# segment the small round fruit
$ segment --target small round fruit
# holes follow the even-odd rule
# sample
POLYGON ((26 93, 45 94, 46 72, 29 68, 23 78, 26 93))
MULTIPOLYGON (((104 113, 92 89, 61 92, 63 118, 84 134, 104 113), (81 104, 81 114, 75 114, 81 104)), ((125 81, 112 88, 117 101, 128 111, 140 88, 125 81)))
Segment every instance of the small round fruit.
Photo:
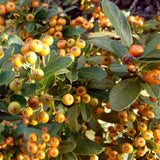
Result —
POLYGON ((86 94, 87 93, 87 89, 83 86, 79 86, 76 90, 76 94, 80 96, 82 96, 86 94))
POLYGON ((37 81, 41 81, 39 80, 43 79, 44 75, 44 73, 42 69, 35 69, 32 73, 32 78, 37 81))
POLYGON ((37 58, 37 56, 35 52, 31 51, 30 51, 26 53, 26 60, 28 63, 32 63, 31 64, 36 62, 37 58))
POLYGON ((6 8, 8 12, 13 12, 16 8, 16 6, 14 2, 9 2, 6 4, 6 8))
POLYGON ((71 53, 76 57, 77 57, 81 54, 81 50, 80 47, 76 46, 73 46, 71 49, 71 53))
POLYGON ((127 131, 127 135, 132 136, 132 137, 135 136, 136 132, 137 131, 133 128, 128 128, 127 131))
POLYGON ((146 142, 144 138, 142 137, 138 137, 136 138, 135 139, 135 145, 139 147, 144 147, 146 144, 146 142))
POLYGON ((82 39, 78 39, 76 42, 76 46, 80 47, 81 49, 85 47, 86 44, 84 40, 82 39))
POLYGON ((44 105, 48 105, 52 103, 53 98, 54 97, 48 94, 49 93, 45 93, 41 95, 40 100, 43 104, 44 105))
POLYGON ((30 46, 32 50, 32 51, 37 52, 37 53, 42 51, 43 47, 43 45, 41 41, 37 39, 33 39, 35 40, 32 40, 30 46))
POLYGON ((53 44, 54 40, 52 36, 46 35, 48 36, 43 37, 42 39, 42 43, 44 43, 48 45, 49 46, 51 46, 53 44))
POLYGON ((38 140, 38 135, 35 133, 30 133, 29 136, 29 141, 32 142, 37 142, 38 140))
POLYGON ((143 157, 146 153, 145 149, 143 148, 139 148, 137 151, 137 155, 141 157, 143 157))
POLYGON ((103 65, 108 65, 106 66, 110 65, 111 61, 111 60, 110 56, 103 56, 101 60, 103 65))
POLYGON ((64 18, 60 18, 57 20, 57 24, 64 26, 66 25, 66 20, 64 18))
POLYGON ((38 107, 39 105, 39 101, 37 97, 33 96, 29 98, 28 101, 28 106, 34 109, 38 107))
POLYGON ((5 141, 7 145, 9 145, 13 146, 14 144, 14 138, 10 136, 5 140, 5 141))
POLYGON ((72 37, 71 39, 68 39, 67 44, 68 47, 73 47, 75 45, 75 41, 72 37))
POLYGON ((127 67, 128 71, 131 73, 136 73, 138 70, 136 66, 132 64, 129 64, 127 67))
POLYGON ((37 8, 39 5, 39 1, 35 0, 33 0, 31 3, 31 7, 33 8, 37 8))
POLYGON ((28 22, 32 22, 34 19, 34 15, 30 13, 31 14, 27 14, 26 19, 28 22))
POLYGON ((21 54, 17 54, 13 56, 12 63, 15 67, 22 67, 25 61, 24 56, 21 54))
POLYGON ((46 159, 45 158, 45 152, 42 150, 38 150, 36 153, 36 157, 40 160, 46 159))
POLYGON ((49 120, 49 116, 47 112, 41 111, 43 112, 39 112, 37 116, 37 121, 40 123, 47 123, 49 120))
POLYGON ((46 142, 42 141, 38 143, 38 149, 41 150, 45 149, 46 147, 46 142))
POLYGON ((43 138, 41 139, 45 142, 48 142, 50 139, 50 135, 47 133, 43 133, 41 138, 43 138))
POLYGON ((0 7, 0 14, 5 15, 7 12, 6 5, 1 4, 0 7))
POLYGON ((21 109, 21 107, 20 103, 16 101, 13 101, 9 103, 8 108, 8 112, 11 114, 15 115, 19 113, 21 109))
POLYGON ((65 115, 62 113, 56 113, 55 118, 56 122, 61 123, 63 123, 65 120, 65 115))
POLYGON ((33 113, 33 109, 30 107, 25 108, 22 112, 22 115, 25 117, 30 117, 33 113))
POLYGON ((58 148, 50 148, 48 151, 48 155, 52 157, 57 157, 59 155, 59 151, 58 148))
POLYGON ((50 137, 49 143, 51 146, 52 147, 57 148, 58 147, 60 143, 58 138, 56 137, 52 137, 51 139, 50 137))
POLYGON ((89 94, 86 94, 82 96, 82 102, 87 104, 88 103, 91 101, 91 98, 89 94))
POLYGON ((160 129, 157 129, 153 130, 153 135, 156 139, 160 139, 160 129))
POLYGON ((134 57, 133 56, 129 54, 125 54, 122 58, 122 60, 124 64, 129 64, 127 65, 132 64, 133 64, 134 60, 134 57))
POLYGON ((128 118, 128 115, 126 111, 119 111, 118 114, 118 118, 123 120, 128 118))
POLYGON ((20 79, 16 78, 12 80, 9 84, 9 88, 14 91, 16 91, 21 90, 22 86, 22 81, 20 79))
POLYGON ((91 155, 89 160, 99 160, 98 156, 96 155, 92 155, 92 157, 91 155))
POLYGON ((57 47, 60 49, 65 49, 67 46, 67 41, 65 40, 59 40, 57 43, 57 47))
POLYGON ((73 104, 74 100, 73 96, 70 94, 65 94, 62 99, 63 104, 68 106, 73 104))
POLYGON ((45 43, 42 44, 43 46, 42 52, 41 50, 38 54, 45 57, 46 56, 50 53, 50 49, 49 45, 48 45, 45 43))
POLYGON ((133 146, 129 143, 123 143, 122 146, 122 150, 124 153, 128 153, 128 154, 133 152, 133 146))
POLYGON ((135 57, 139 57, 143 54, 144 50, 142 46, 140 45, 131 45, 129 49, 129 53, 133 56, 135 57))
POLYGON ((27 143, 27 148, 28 152, 33 153, 33 154, 37 152, 38 151, 38 147, 37 147, 36 143, 31 143, 29 140, 27 143))
POLYGON ((0 25, 3 26, 5 25, 5 18, 1 16, 0 17, 0 25))

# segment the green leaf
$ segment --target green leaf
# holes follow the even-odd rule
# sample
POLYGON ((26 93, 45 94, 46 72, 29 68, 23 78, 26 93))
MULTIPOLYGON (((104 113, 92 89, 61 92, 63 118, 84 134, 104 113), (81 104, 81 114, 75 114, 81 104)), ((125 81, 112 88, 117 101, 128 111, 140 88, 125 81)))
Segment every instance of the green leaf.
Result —
POLYGON ((61 123, 57 123, 56 121, 54 122, 53 123, 50 127, 48 131, 48 132, 50 135, 51 136, 56 136, 59 130, 62 128, 63 124, 61 123))
POLYGON ((1 73, 0 74, 0 86, 10 82, 17 74, 16 72, 12 71, 5 71, 1 73))
POLYGON ((113 41, 112 41, 111 45, 112 49, 113 47, 114 53, 117 57, 122 59, 122 58, 125 54, 129 53, 129 50, 120 42, 115 40, 113 41))
POLYGON ((91 115, 90 105, 88 104, 86 104, 82 102, 81 101, 80 106, 81 114, 84 121, 88 121, 90 119, 91 115))
POLYGON ((95 142, 91 141, 87 139, 79 139, 75 141, 77 145, 75 149, 74 150, 75 153, 81 155, 89 155, 98 154, 102 152, 102 147, 98 144, 95 142))
POLYGON ((112 89, 109 95, 109 101, 110 105, 113 110, 118 111, 122 110, 128 107, 136 100, 141 90, 141 87, 138 80, 136 79, 128 79, 124 80, 115 85, 112 89))
POLYGON ((11 101, 18 101, 21 105, 22 107, 26 107, 27 103, 26 99, 22 96, 20 95, 14 95, 11 97, 11 101))
POLYGON ((146 20, 142 27, 144 30, 152 29, 156 29, 158 24, 160 24, 159 21, 158 21, 154 19, 151 19, 147 21, 146 20))
POLYGON ((31 133, 35 133, 39 136, 37 137, 42 137, 40 136, 44 133, 39 129, 34 128, 28 127, 24 129, 23 134, 24 132, 24 136, 28 141, 29 139, 29 134, 31 133))
POLYGON ((4 136, 0 135, 0 144, 2 144, 3 143, 5 139, 4 136))
POLYGON ((140 83, 140 84, 147 92, 151 97, 158 98, 160 95, 160 87, 156 85, 147 83, 140 83))
POLYGON ((102 68, 98 67, 85 67, 83 68, 82 68, 78 70, 78 76, 82 78, 83 78, 96 79, 94 78, 98 79, 102 79, 106 77, 107 75, 107 74, 102 68))
POLYGON ((109 19, 111 23, 114 27, 116 31, 120 37, 123 43, 128 47, 133 43, 133 39, 132 38, 130 26, 126 17, 125 16, 117 6, 113 3, 108 0, 102 0, 102 7, 106 15, 109 19))
POLYGON ((112 64, 114 65, 110 65, 110 70, 116 72, 128 72, 127 65, 117 64, 112 64))
POLYGON ((7 111, 8 113, 8 103, 2 102, 0 102, 0 110, 7 111))
POLYGON ((44 91, 49 89, 52 88, 56 81, 56 76, 53 74, 47 77, 42 79, 40 82, 43 86, 43 89, 44 91))
POLYGON ((11 121, 20 120, 21 119, 21 115, 12 115, 8 113, 0 112, 0 119, 3 120, 11 121))
POLYGON ((88 58, 87 57, 87 62, 95 63, 98 64, 102 64, 102 58, 105 56, 92 56, 88 58))
POLYGON ((59 151, 62 153, 67 153, 71 152, 75 149, 76 145, 76 143, 71 141, 64 141, 60 142, 60 145, 58 147, 59 151))
POLYGON ((54 87, 48 91, 48 93, 53 95, 54 96, 61 96, 68 92, 70 89, 71 91, 71 87, 73 86, 66 84, 62 85, 59 85, 54 87))
POLYGON ((85 33, 86 30, 80 27, 76 27, 78 28, 73 28, 65 32, 64 36, 67 37, 71 37, 75 35, 80 35, 84 33, 85 33))
POLYGON ((31 4, 32 0, 24 0, 21 4, 20 2, 21 6, 22 7, 30 5, 30 2, 31 4))
POLYGON ((0 127, 0 133, 4 130, 4 126, 1 122, 0 127))
POLYGON ((44 68, 45 76, 46 77, 54 73, 55 75, 57 71, 58 72, 63 69, 68 67, 70 64, 71 66, 72 60, 70 57, 62 57, 56 60, 51 62, 44 68))
POLYGON ((78 122, 78 119, 77 121, 79 114, 79 109, 77 105, 73 105, 72 107, 68 109, 67 116, 66 116, 68 121, 68 125, 71 131, 74 133, 78 132, 81 126, 80 125, 78 122))
POLYGON ((115 83, 114 82, 113 80, 104 78, 105 79, 93 79, 90 81, 88 83, 87 87, 93 89, 94 89, 109 90, 113 87, 115 83))
POLYGON ((23 82, 22 89, 22 93, 24 96, 33 95, 35 94, 37 87, 38 86, 34 83, 25 82, 24 84, 23 82))
POLYGON ((159 149, 157 145, 154 141, 150 140, 147 140, 146 142, 146 146, 150 149, 154 151, 158 150, 159 149))
POLYGON ((83 68, 85 64, 87 59, 86 58, 85 56, 80 56, 77 61, 77 65, 76 69, 78 69, 83 68))
POLYGON ((160 36, 160 35, 156 35, 156 37, 152 39, 149 43, 147 43, 144 49, 144 53, 139 57, 140 59, 144 57, 150 53, 155 49, 156 49, 157 46, 159 42, 160 36))
POLYGON ((8 60, 11 56, 13 53, 15 49, 14 47, 11 47, 9 48, 4 51, 4 55, 2 59, 0 59, 0 68, 4 68, 2 66, 6 64, 8 60))
POLYGON ((47 16, 47 9, 46 8, 42 8, 42 9, 38 11, 35 15, 35 19, 40 20, 44 20, 47 16))
POLYGON ((52 17, 53 16, 58 14, 58 10, 57 7, 53 7, 47 10, 47 15, 45 19, 46 20, 52 17))
POLYGON ((23 41, 16 35, 14 34, 13 36, 12 34, 8 36, 8 43, 9 45, 16 44, 23 45, 23 41))
POLYGON ((63 160, 78 160, 76 154, 75 154, 72 152, 69 153, 61 155, 63 156, 63 160))
POLYGON ((34 22, 28 22, 25 28, 28 33, 29 31, 29 33, 33 31, 35 29, 36 23, 34 22))
POLYGON ((15 138, 22 134, 23 132, 24 134, 24 130, 28 127, 26 125, 22 124, 18 125, 18 126, 13 132, 13 137, 15 138))

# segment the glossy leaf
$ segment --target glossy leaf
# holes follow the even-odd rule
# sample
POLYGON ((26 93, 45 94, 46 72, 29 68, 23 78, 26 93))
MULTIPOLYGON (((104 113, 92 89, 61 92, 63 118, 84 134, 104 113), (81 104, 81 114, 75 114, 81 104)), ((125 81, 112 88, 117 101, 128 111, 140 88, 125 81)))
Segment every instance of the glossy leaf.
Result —
POLYGON ((115 4, 108 0, 102 0, 102 7, 106 15, 109 19, 111 23, 120 37, 123 43, 128 47, 133 43, 133 39, 132 38, 130 26, 126 17, 125 16, 115 4))
POLYGON ((97 154, 101 153, 102 149, 102 147, 98 144, 95 142, 91 141, 87 139, 79 139, 75 141, 77 145, 75 149, 74 150, 75 153, 81 155, 90 155, 97 154))
POLYGON ((76 154, 74 152, 70 152, 66 154, 61 155, 63 156, 63 160, 78 160, 76 154))
POLYGON ((37 87, 38 86, 34 83, 25 82, 24 84, 23 82, 22 89, 22 93, 24 96, 33 95, 35 94, 37 87))
POLYGON ((19 115, 12 115, 8 113, 2 112, 0 112, 0 120, 4 120, 11 121, 20 120, 21 118, 21 116, 19 115))
POLYGON ((8 83, 17 75, 17 73, 13 71, 5 71, 1 73, 0 74, 0 86, 8 83))
POLYGON ((24 133, 24 130, 28 127, 26 125, 22 124, 20 124, 13 132, 13 137, 16 138, 17 137, 23 133, 24 133))
POLYGON ((14 95, 11 97, 11 101, 18 101, 21 105, 22 107, 26 107, 27 103, 26 99, 22 96, 20 95, 14 95))
POLYGON ((112 64, 114 65, 110 65, 110 70, 116 72, 128 72, 127 65, 117 64, 112 64))
POLYGON ((110 105, 113 110, 118 111, 125 109, 134 102, 137 98, 141 90, 141 87, 138 80, 136 79, 128 79, 124 80, 115 85, 112 89, 109 95, 109 101, 110 105))
POLYGON ((150 96, 156 98, 160 96, 160 87, 156 85, 147 83, 140 83, 140 84, 147 92, 150 96))
POLYGON ((71 131, 74 133, 78 132, 81 126, 80 125, 78 122, 77 117, 78 119, 79 113, 79 109, 77 105, 73 105, 72 107, 68 109, 67 116, 66 116, 68 121, 68 125, 71 131))
POLYGON ((8 41, 9 45, 16 44, 23 45, 23 41, 16 35, 14 34, 10 34, 8 37, 8 41))
POLYGON ((154 151, 159 150, 159 149, 155 142, 151 140, 147 140, 146 142, 146 146, 150 149, 154 151))
POLYGON ((54 136, 56 136, 59 130, 62 128, 63 124, 61 123, 57 123, 56 121, 54 122, 53 122, 51 126, 49 128, 48 132, 52 138, 53 135, 54 136))
POLYGON ((76 143, 71 141, 64 141, 60 142, 60 145, 58 146, 58 150, 59 149, 61 153, 68 153, 73 151, 76 146, 76 143))
POLYGON ((80 108, 83 120, 86 121, 88 121, 90 119, 91 115, 90 105, 88 104, 86 104, 82 102, 80 104, 80 108))
POLYGON ((26 31, 30 33, 31 32, 35 29, 36 25, 36 23, 34 22, 28 22, 25 29, 26 29, 26 31))
POLYGON ((86 67, 82 68, 78 70, 78 76, 82 78, 95 79, 95 78, 100 79, 102 79, 106 77, 107 75, 107 74, 102 68, 98 67, 86 67))
POLYGON ((64 36, 69 37, 71 37, 75 35, 80 35, 84 33, 85 33, 86 30, 80 27, 76 27, 78 28, 74 28, 65 32, 64 36))

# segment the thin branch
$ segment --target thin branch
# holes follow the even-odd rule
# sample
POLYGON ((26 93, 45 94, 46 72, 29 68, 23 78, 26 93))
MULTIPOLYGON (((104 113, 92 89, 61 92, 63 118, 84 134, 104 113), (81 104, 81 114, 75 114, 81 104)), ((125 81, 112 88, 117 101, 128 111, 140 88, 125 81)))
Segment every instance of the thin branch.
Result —
POLYGON ((135 7, 139 0, 134 0, 134 1, 131 6, 128 10, 129 13, 134 7, 135 7))

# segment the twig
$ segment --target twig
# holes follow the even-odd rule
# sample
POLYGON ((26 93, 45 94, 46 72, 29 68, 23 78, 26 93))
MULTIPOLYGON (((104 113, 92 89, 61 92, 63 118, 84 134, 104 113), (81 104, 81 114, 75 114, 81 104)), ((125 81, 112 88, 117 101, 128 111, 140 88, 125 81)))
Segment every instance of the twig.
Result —
POLYGON ((131 6, 128 10, 129 13, 136 5, 139 0, 134 0, 134 1, 131 6))

